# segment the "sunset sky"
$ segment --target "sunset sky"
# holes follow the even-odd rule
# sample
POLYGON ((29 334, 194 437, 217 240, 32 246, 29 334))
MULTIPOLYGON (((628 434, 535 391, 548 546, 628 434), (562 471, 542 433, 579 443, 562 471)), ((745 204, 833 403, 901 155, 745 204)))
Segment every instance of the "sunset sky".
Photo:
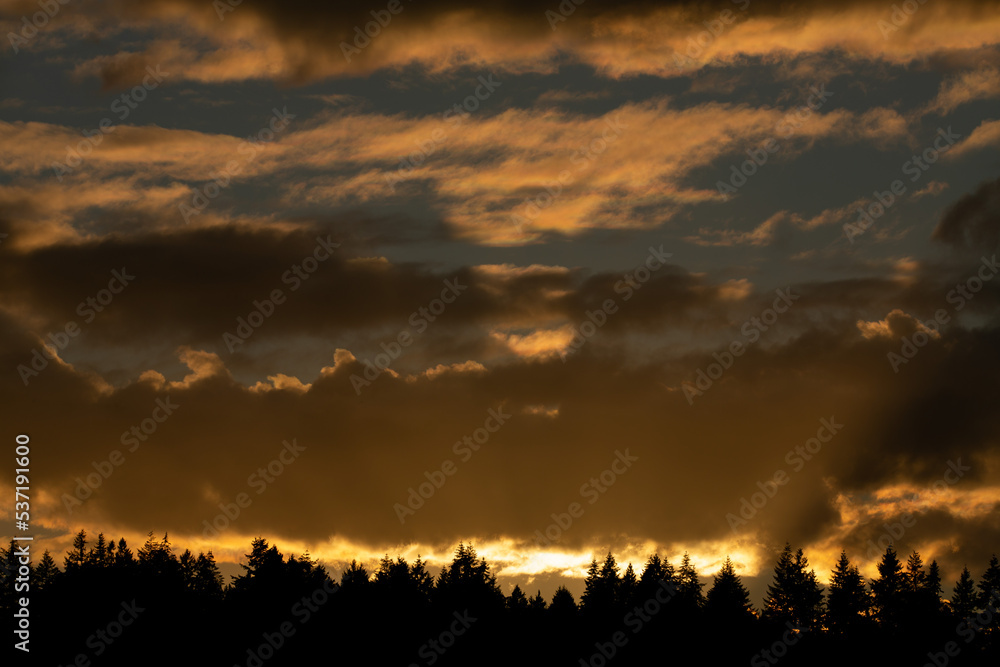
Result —
MULTIPOLYGON (((307 550, 336 572, 355 556, 372 566, 384 553, 429 559, 434 573, 463 539, 494 563, 503 589, 579 590, 590 559, 610 551, 638 568, 655 549, 675 563, 686 550, 707 579, 730 554, 758 604, 781 546, 802 547, 824 581, 842 548, 869 576, 894 527, 897 550, 941 562, 947 595, 965 564, 978 575, 1000 543, 1000 265, 1000 2, 675 3, 376 1, 340 8, 331 3, 263 0, 0 1, 0 398, 5 442, 24 432, 32 443, 32 515, 37 547, 63 553, 80 527, 140 545, 150 529, 193 551, 212 549, 228 575, 260 534, 287 553, 307 550), (217 517, 241 495, 246 502, 232 520, 217 517)), ((13 525, 11 473, 0 477, 5 528, 13 525)))

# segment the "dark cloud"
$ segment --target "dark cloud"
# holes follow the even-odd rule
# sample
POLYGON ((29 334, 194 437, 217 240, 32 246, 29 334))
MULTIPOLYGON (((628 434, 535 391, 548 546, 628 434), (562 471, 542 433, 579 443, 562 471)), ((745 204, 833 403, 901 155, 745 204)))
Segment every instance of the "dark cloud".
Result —
POLYGON ((964 195, 946 210, 933 233, 934 239, 957 247, 989 252, 996 250, 1000 236, 1000 179, 994 181, 982 183, 975 191, 964 195))

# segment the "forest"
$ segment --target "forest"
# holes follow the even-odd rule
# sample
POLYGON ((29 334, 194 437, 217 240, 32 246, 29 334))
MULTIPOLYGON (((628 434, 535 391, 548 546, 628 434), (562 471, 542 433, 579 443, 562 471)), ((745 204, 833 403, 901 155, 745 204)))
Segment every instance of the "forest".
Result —
POLYGON ((434 576, 419 557, 412 562, 386 555, 373 573, 354 560, 335 581, 325 567, 306 554, 286 556, 262 537, 253 539, 241 573, 224 582, 212 553, 177 552, 167 537, 150 536, 135 553, 124 540, 92 539, 81 529, 60 567, 48 551, 30 567, 30 591, 15 594, 13 581, 19 572, 14 543, 0 550, 0 608, 9 620, 21 595, 30 596, 31 653, 15 652, 15 664, 74 666, 143 664, 257 667, 283 665, 565 665, 569 666, 709 664, 718 665, 994 665, 1000 664, 1000 565, 995 554, 977 577, 967 567, 953 585, 944 586, 937 561, 925 564, 917 551, 901 557, 890 544, 877 564, 878 577, 867 581, 844 552, 823 586, 803 553, 787 544, 777 556, 764 603, 757 609, 729 558, 711 579, 703 581, 686 553, 677 565, 652 553, 639 573, 629 564, 623 570, 612 553, 591 563, 579 601, 563 586, 549 599, 516 586, 504 595, 490 566, 471 545, 459 544, 450 563, 434 576))

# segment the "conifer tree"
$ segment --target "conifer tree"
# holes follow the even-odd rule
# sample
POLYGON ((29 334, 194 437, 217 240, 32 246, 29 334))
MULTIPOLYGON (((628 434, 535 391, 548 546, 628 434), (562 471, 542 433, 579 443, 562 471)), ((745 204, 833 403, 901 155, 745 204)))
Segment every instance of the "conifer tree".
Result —
POLYGON ((965 567, 955 585, 951 602, 951 608, 953 612, 958 618, 963 619, 973 616, 979 608, 979 603, 980 597, 976 590, 976 586, 968 567, 965 567))
POLYGON ((889 545, 877 567, 879 577, 871 581, 871 585, 873 596, 873 607, 877 620, 883 626, 891 629, 900 628, 904 616, 906 600, 905 594, 907 583, 902 566, 893 547, 889 545))
POLYGON ((719 572, 714 577, 712 586, 706 594, 705 612, 709 619, 715 624, 734 624, 743 625, 755 619, 755 616, 748 591, 736 573, 731 559, 727 556, 726 560, 719 572))
POLYGON ((870 595, 866 588, 864 579, 856 566, 852 564, 843 550, 833 571, 827 601, 827 625, 833 633, 843 635, 859 629, 869 613, 871 602, 870 595))

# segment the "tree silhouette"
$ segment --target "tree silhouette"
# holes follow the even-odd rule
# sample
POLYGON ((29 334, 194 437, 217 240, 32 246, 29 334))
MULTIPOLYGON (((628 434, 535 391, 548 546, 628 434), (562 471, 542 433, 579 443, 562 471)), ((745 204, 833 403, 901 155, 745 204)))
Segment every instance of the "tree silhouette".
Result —
POLYGON ((1000 563, 995 553, 989 562, 988 568, 984 573, 978 585, 980 596, 979 607, 985 610, 992 610, 991 619, 988 623, 991 632, 996 632, 1000 627, 1000 563))
POLYGON ((961 619, 965 619, 974 615, 979 607, 979 603, 980 597, 976 590, 976 585, 968 568, 969 567, 965 567, 955 585, 951 602, 951 607, 954 614, 961 619))
POLYGON ((790 623, 797 627, 805 629, 815 629, 819 627, 822 616, 823 591, 818 582, 814 571, 808 569, 808 562, 801 548, 793 555, 790 544, 786 543, 774 568, 773 583, 769 585, 763 611, 765 618, 778 625, 790 623))
POLYGON ((553 596, 549 609, 552 616, 558 619, 568 620, 572 620, 577 616, 578 608, 573 596, 569 590, 563 586, 559 586, 553 596))
POLYGON ((735 571, 731 560, 728 556, 719 572, 714 577, 713 584, 706 595, 705 612, 711 623, 720 624, 746 625, 756 619, 748 591, 735 571))
POLYGON ((692 563, 689 554, 685 552, 679 569, 677 573, 678 587, 677 597, 679 602, 684 605, 690 610, 696 611, 703 607, 705 600, 702 590, 704 584, 700 582, 699 576, 692 563))
MULTIPOLYGON (((1000 648, 995 598, 983 596, 1000 585, 1000 566, 994 556, 977 586, 967 567, 954 587, 948 615, 940 598, 940 568, 935 560, 926 567, 916 551, 902 565, 891 546, 881 558, 870 595, 857 566, 842 552, 833 570, 826 601, 802 551, 787 546, 778 554, 762 621, 754 611, 748 591, 728 556, 705 593, 688 553, 676 571, 654 552, 639 571, 628 564, 622 574, 613 552, 592 563, 585 585, 587 614, 581 614, 571 591, 560 585, 548 605, 540 591, 529 599, 518 582, 504 597, 487 562, 463 542, 435 581, 419 556, 413 564, 385 555, 371 576, 364 562, 351 560, 335 585, 322 565, 307 555, 286 557, 263 537, 253 539, 240 573, 225 586, 212 552, 196 554, 186 549, 177 557, 166 535, 157 540, 152 532, 134 559, 124 539, 88 541, 86 531, 80 529, 66 555, 64 572, 47 551, 32 568, 32 620, 39 664, 67 664, 109 619, 117 619, 129 600, 145 610, 141 620, 116 637, 114 645, 100 656, 100 665, 128 665, 151 646, 161 652, 163 665, 178 663, 170 638, 183 636, 200 648, 194 663, 280 666, 321 663, 344 641, 363 647, 366 664, 434 664, 438 667, 469 664, 587 665, 726 664, 774 665, 782 650, 781 667, 840 665, 938 664, 960 647, 960 665, 996 665, 1000 648), (451 634, 463 613, 477 619, 471 633, 451 634), (778 621, 798 624, 810 631, 789 633, 778 621), (448 644, 446 654, 427 653, 428 647, 448 644), (823 611, 823 622, 811 620, 818 609, 823 611)), ((0 613, 13 613, 13 585, 19 565, 12 544, 0 550, 0 613)))
POLYGON ((81 529, 74 538, 72 551, 68 552, 64 560, 64 569, 68 572, 72 572, 82 570, 89 562, 87 548, 86 531, 81 529))
POLYGON ((44 591, 56 585, 61 574, 56 564, 47 548, 34 572, 34 585, 40 591, 44 591))
POLYGON ((858 630, 866 620, 871 608, 871 599, 864 580, 856 566, 852 564, 843 550, 833 571, 829 589, 827 604, 827 626, 836 634, 845 635, 858 630))
POLYGON ((873 596, 873 606, 876 617, 882 626, 891 629, 897 629, 901 628, 905 613, 907 583, 902 566, 893 547, 889 544, 877 567, 879 577, 871 581, 871 585, 873 596))

